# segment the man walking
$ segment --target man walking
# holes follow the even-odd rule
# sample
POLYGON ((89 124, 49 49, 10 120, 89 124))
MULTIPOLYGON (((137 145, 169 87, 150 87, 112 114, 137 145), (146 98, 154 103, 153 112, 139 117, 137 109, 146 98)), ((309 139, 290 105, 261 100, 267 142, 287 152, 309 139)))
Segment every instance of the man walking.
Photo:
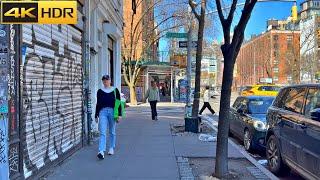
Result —
POLYGON ((205 90, 203 98, 204 102, 204 104, 201 109, 199 114, 201 115, 203 111, 207 108, 209 109, 212 114, 215 114, 215 112, 212 108, 209 102, 210 97, 209 92, 209 86, 206 86, 206 90, 205 90))
POLYGON ((153 80, 151 83, 151 88, 148 89, 145 98, 146 96, 146 100, 147 98, 149 102, 150 103, 152 116, 152 120, 158 120, 157 115, 157 102, 161 101, 160 100, 159 90, 155 82, 153 80))

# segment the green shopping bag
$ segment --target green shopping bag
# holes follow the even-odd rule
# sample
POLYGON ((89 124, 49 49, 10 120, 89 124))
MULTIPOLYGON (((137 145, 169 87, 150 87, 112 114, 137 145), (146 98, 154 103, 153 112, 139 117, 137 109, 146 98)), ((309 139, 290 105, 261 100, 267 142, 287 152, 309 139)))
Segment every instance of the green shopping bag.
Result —
POLYGON ((116 94, 116 90, 114 90, 115 102, 114 112, 114 116, 115 120, 119 120, 118 119, 120 115, 122 118, 125 118, 125 102, 118 99, 117 100, 116 94))

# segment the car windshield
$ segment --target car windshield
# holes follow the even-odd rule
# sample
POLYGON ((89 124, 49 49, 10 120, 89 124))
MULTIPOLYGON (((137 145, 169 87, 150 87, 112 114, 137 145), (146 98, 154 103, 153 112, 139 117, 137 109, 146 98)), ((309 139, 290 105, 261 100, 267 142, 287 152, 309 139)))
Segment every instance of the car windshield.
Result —
POLYGON ((280 87, 276 86, 262 86, 258 89, 261 91, 279 91, 280 89, 280 87))
POLYGON ((243 89, 240 91, 248 91, 253 88, 251 87, 253 86, 246 86, 241 88, 243 89))
POLYGON ((272 103, 274 99, 275 98, 269 97, 271 98, 262 98, 250 99, 248 103, 248 113, 251 114, 266 114, 269 107, 272 103))

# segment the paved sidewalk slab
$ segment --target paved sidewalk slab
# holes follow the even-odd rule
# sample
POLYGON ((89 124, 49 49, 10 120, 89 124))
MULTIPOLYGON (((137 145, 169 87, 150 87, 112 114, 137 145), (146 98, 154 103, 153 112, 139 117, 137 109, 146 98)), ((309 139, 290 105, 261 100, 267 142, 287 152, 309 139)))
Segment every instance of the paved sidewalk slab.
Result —
MULTIPOLYGON (((214 158, 216 153, 216 142, 203 142, 198 140, 198 135, 172 136, 171 131, 171 125, 175 125, 184 124, 184 115, 180 106, 176 107, 160 107, 159 116, 160 121, 152 121, 149 107, 132 107, 128 109, 127 118, 119 123, 117 129, 117 145, 115 155, 111 156, 107 156, 104 160, 100 161, 96 158, 98 145, 96 141, 93 145, 84 147, 57 167, 53 169, 51 174, 48 175, 47 179, 52 180, 102 180, 114 179, 117 180, 141 180, 145 179, 152 180, 160 179, 173 180, 190 178, 193 179, 190 167, 184 167, 185 162, 177 162, 177 158, 190 157, 190 158, 199 157, 203 157, 214 158)), ((244 156, 235 148, 229 144, 229 157, 234 158, 244 158, 244 156)))
POLYGON ((131 109, 128 113, 127 119, 120 122, 117 129, 117 145, 115 155, 111 156, 106 156, 104 160, 100 161, 96 158, 97 150, 97 141, 91 146, 84 147, 73 155, 60 166, 54 169, 52 174, 49 175, 47 179, 52 180, 70 180, 72 179, 82 180, 118 179, 116 180, 135 179, 139 180, 148 179, 162 179, 175 180, 179 179, 179 171, 174 151, 173 140, 170 129, 170 123, 177 121, 180 116, 177 116, 176 119, 166 119, 164 118, 156 122, 151 120, 148 114, 142 114, 131 109))
MULTIPOLYGON (((189 157, 215 157, 216 155, 216 142, 202 142, 198 140, 198 136, 175 136, 174 139, 174 144, 176 156, 189 157)), ((233 158, 244 158, 244 156, 236 149, 230 143, 228 146, 228 157, 233 158)))

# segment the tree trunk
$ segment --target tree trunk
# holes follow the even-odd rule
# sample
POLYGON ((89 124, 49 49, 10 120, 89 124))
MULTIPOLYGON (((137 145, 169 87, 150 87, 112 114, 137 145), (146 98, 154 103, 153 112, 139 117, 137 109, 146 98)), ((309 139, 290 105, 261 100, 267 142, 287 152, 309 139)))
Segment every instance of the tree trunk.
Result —
POLYGON ((200 95, 201 77, 201 64, 202 56, 203 38, 205 22, 205 9, 206 5, 204 2, 204 5, 202 5, 201 15, 199 21, 198 38, 197 43, 196 62, 195 81, 195 91, 193 104, 192 111, 192 117, 198 117, 199 107, 200 99, 200 95))
POLYGON ((224 60, 225 58, 224 65, 223 76, 221 93, 220 104, 219 118, 218 129, 216 154, 215 173, 216 177, 220 178, 224 176, 228 173, 228 139, 230 119, 229 118, 230 104, 231 94, 231 90, 233 78, 234 62, 233 56, 232 54, 226 55, 224 53, 224 60))
POLYGON ((130 91, 130 104, 133 105, 137 105, 137 101, 136 94, 135 86, 133 85, 129 85, 130 91))

